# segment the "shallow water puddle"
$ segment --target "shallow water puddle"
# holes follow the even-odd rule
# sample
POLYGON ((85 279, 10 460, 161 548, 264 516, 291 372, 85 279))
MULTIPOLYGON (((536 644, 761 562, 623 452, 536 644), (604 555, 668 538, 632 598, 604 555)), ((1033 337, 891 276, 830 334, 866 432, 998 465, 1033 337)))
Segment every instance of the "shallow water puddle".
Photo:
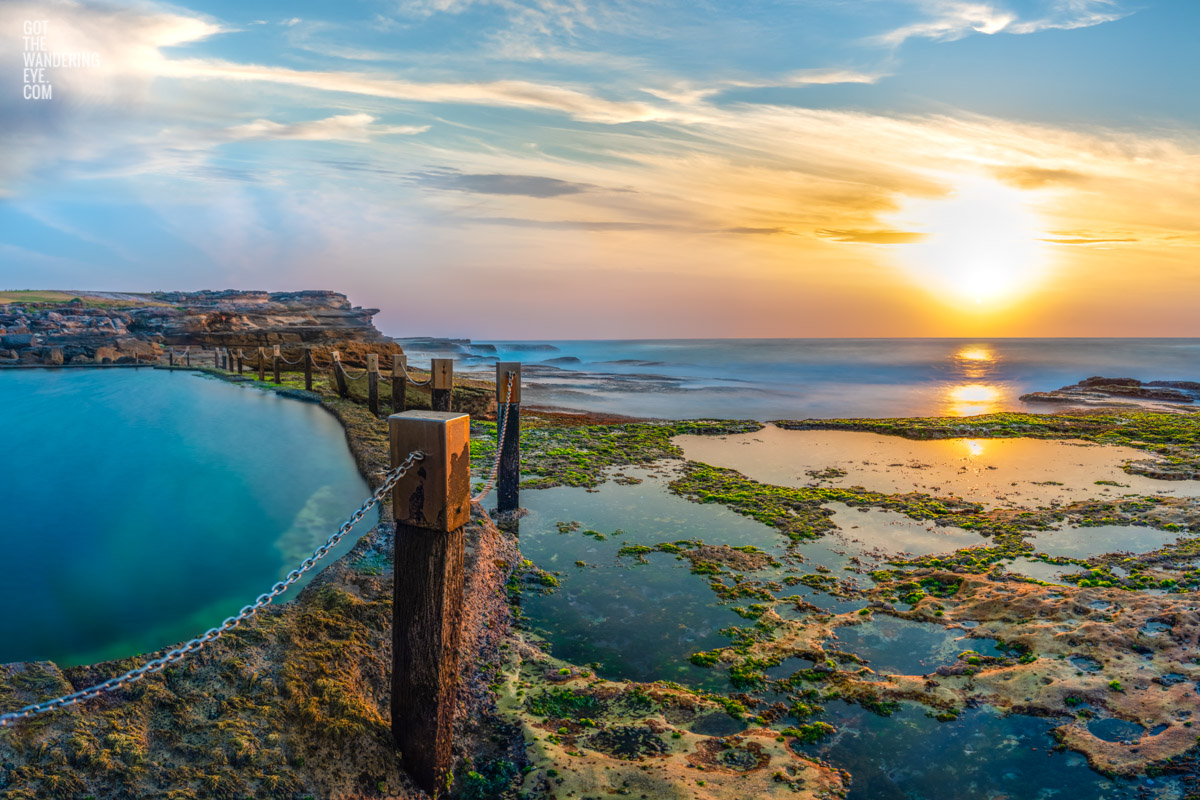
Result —
POLYGON ((855 431, 786 430, 770 425, 754 433, 719 437, 686 435, 673 438, 689 460, 735 469, 750 478, 766 483, 786 486, 825 485, 843 487, 859 486, 884 493, 922 492, 940 496, 957 496, 989 506, 1035 507, 1086 499, 1113 499, 1128 493, 1176 496, 1200 496, 1200 481, 1160 481, 1123 472, 1123 463, 1149 458, 1149 454, 1128 447, 1102 446, 1080 441, 1021 439, 971 439, 915 440, 855 431), (1101 480, 1116 482, 1121 486, 1096 485, 1101 480))
POLYGON ((686 661, 691 653, 727 645, 729 640, 718 632, 723 628, 747 623, 727 605, 721 605, 704 576, 691 574, 691 563, 670 553, 644 553, 645 564, 631 556, 619 557, 617 552, 626 544, 652 544, 699 538, 708 544, 753 545, 782 557, 785 553, 783 540, 773 529, 719 506, 695 504, 667 492, 665 477, 649 477, 655 471, 626 469, 625 474, 643 479, 642 484, 624 485, 608 481, 596 492, 564 487, 523 493, 522 504, 531 512, 519 522, 522 555, 543 569, 559 573, 560 588, 550 594, 524 593, 521 607, 533 627, 547 636, 553 655, 578 664, 597 663, 604 678, 646 681, 673 680, 692 686, 725 687, 725 672, 697 667, 686 661), (561 533, 559 523, 579 522, 578 529, 561 533))
POLYGON ((797 749, 820 757, 850 771, 853 777, 847 800, 1048 800, 1066 797, 1111 799, 1136 797, 1172 800, 1183 795, 1176 783, 1163 779, 1111 780, 1089 769, 1084 756, 1071 752, 1055 752, 1050 732, 1059 722, 1020 715, 1004 716, 990 708, 968 709, 956 720, 942 723, 926 715, 924 709, 908 705, 886 718, 838 700, 827 705, 823 718, 839 730, 830 741, 797 749))
POLYGON ((840 528, 836 537, 861 553, 878 550, 887 555, 907 554, 916 556, 950 552, 963 548, 984 543, 987 539, 976 532, 950 526, 940 527, 929 521, 915 520, 901 513, 887 510, 851 507, 841 503, 831 503, 827 505, 833 512, 833 522, 840 528))
POLYGON ((1144 553, 1158 549, 1179 539, 1182 534, 1146 527, 1132 526, 1105 525, 1092 527, 1066 527, 1029 534, 1037 551, 1052 556, 1085 559, 1104 554, 1120 552, 1144 553))
POLYGON ((874 671, 908 675, 926 675, 942 665, 954 663, 960 653, 970 650, 985 656, 1002 656, 995 640, 964 636, 960 631, 926 623, 916 622, 884 615, 876 615, 872 620, 860 625, 835 628, 837 639, 826 642, 826 648, 853 654, 863 659, 874 671))
POLYGON ((1108 742, 1122 742, 1137 741, 1147 731, 1143 726, 1137 723, 1115 718, 1093 719, 1087 725, 1088 731, 1094 736, 1108 742))
POLYGON ((1002 562, 1007 572, 1024 576, 1040 582, 1061 586, 1072 585, 1062 579, 1063 574, 1078 573, 1086 569, 1074 564, 1056 564, 1028 558, 1020 557, 1008 562, 1002 562))

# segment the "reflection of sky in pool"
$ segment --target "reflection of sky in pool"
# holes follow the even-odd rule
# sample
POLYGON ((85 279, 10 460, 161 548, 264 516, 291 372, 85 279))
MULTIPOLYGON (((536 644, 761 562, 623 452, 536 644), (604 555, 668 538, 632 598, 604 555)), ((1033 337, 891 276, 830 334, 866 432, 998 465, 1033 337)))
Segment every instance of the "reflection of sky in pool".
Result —
POLYGON ((519 521, 522 554, 543 569, 562 572, 560 588, 549 596, 526 592, 521 604, 533 627, 548 635, 554 655, 578 664, 598 662, 603 677, 642 680, 668 679, 691 685, 724 683, 724 672, 692 666, 686 659, 691 653, 727 645, 729 640, 718 633, 723 627, 752 624, 719 602, 704 576, 690 574, 691 564, 669 553, 647 553, 648 564, 641 564, 633 557, 617 558, 618 549, 627 544, 651 544, 698 538, 710 544, 754 545, 782 556, 784 539, 773 529, 717 505, 700 505, 666 492, 664 478, 647 478, 648 470, 627 470, 626 474, 646 479, 639 485, 605 484, 597 494, 570 487, 524 492, 521 503, 531 512, 519 521), (580 521, 580 530, 561 534, 555 525, 559 522, 580 521), (603 542, 582 533, 589 529, 605 534, 603 542), (586 561, 587 567, 575 567, 575 561, 586 561))
POLYGON ((825 648, 851 653, 865 659, 870 667, 877 672, 911 675, 928 674, 941 665, 954 663, 963 651, 972 650, 982 655, 992 656, 1001 655, 994 640, 968 637, 960 630, 948 629, 939 625, 911 621, 877 613, 870 621, 864 624, 835 628, 837 639, 825 642, 825 648))
POLYGON ((853 779, 847 800, 1060 800, 1065 797, 1111 800, 1140 797, 1179 798, 1181 793, 1173 783, 1164 779, 1110 780, 1089 769, 1084 757, 1072 752, 1054 752, 1049 730, 1062 722, 1018 715, 1004 716, 988 707, 966 710, 956 721, 938 722, 921 708, 907 704, 887 718, 839 700, 827 704, 824 719, 839 729, 830 742, 801 748, 851 772, 853 779))
POLYGON ((690 435, 674 437, 689 459, 734 469, 755 480, 777 485, 804 486, 818 480, 808 473, 836 466, 847 475, 820 480, 820 484, 843 487, 859 486, 886 493, 923 492, 939 496, 956 496, 986 505, 1033 507, 1084 499, 1115 499, 1126 493, 1200 496, 1200 481, 1163 481, 1125 473, 1122 468, 1128 460, 1148 458, 1147 453, 1126 447, 1093 445, 1085 442, 1027 439, 964 439, 914 440, 855 431, 785 430, 769 425, 758 432, 720 437, 690 435), (1110 480, 1122 485, 1117 487, 1096 484, 1096 480, 1110 480))
POLYGON ((1158 549, 1179 539, 1182 534, 1148 527, 1105 525, 1093 527, 1067 527, 1030 534, 1036 551, 1052 556, 1085 559, 1103 554, 1119 552, 1143 553, 1158 549))

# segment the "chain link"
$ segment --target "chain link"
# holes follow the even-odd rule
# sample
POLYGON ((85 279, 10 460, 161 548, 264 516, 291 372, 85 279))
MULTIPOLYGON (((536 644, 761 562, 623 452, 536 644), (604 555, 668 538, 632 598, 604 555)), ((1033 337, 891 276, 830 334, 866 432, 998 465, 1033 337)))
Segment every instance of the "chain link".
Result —
POLYGON ((266 593, 259 596, 253 604, 243 607, 237 615, 228 618, 220 625, 153 660, 124 674, 83 690, 25 707, 17 711, 0 715, 0 728, 6 727, 19 720, 73 705, 122 688, 187 657, 252 617, 282 594, 329 553, 374 506, 378 504, 404 474, 425 457, 421 451, 412 451, 400 466, 387 473, 386 478, 367 500, 319 547, 283 580, 278 582, 266 593))
POLYGON ((481 491, 471 498, 472 502, 479 503, 490 493, 496 482, 511 409, 510 405, 515 373, 510 371, 506 373, 507 379, 507 387, 504 405, 503 421, 498 425, 497 430, 498 437, 495 458, 489 478, 481 491))

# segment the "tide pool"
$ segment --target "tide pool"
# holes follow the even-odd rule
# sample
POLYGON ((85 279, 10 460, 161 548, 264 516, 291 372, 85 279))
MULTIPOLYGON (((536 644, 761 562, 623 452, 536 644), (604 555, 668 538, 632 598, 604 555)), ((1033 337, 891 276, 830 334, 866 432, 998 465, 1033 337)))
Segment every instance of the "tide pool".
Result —
MULTIPOLYGON (((5 609, 0 661, 52 660, 64 666, 135 655, 178 643, 213 627, 264 592, 322 543, 368 494, 336 418, 318 406, 184 372, 129 370, 13 370, 0 373, 0 406, 4 427, 0 480, 0 606, 5 609)), ((353 546, 353 533, 325 559, 329 564, 353 546)), ((365 533, 378 520, 374 513, 358 524, 365 533)), ((298 584, 276 602, 294 598, 298 584)))

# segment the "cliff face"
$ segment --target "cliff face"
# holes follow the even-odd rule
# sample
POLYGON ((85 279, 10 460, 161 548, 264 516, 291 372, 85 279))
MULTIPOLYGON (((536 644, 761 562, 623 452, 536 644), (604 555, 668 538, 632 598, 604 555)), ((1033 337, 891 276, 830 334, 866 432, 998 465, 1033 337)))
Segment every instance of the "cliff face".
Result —
POLYGON ((385 341, 371 321, 378 310, 351 306, 344 294, 327 291, 278 292, 205 291, 125 295, 108 305, 100 298, 64 303, 11 303, 0 306, 0 363, 77 363, 108 359, 114 361, 135 356, 152 361, 162 352, 162 346, 253 347, 287 344, 385 341))

